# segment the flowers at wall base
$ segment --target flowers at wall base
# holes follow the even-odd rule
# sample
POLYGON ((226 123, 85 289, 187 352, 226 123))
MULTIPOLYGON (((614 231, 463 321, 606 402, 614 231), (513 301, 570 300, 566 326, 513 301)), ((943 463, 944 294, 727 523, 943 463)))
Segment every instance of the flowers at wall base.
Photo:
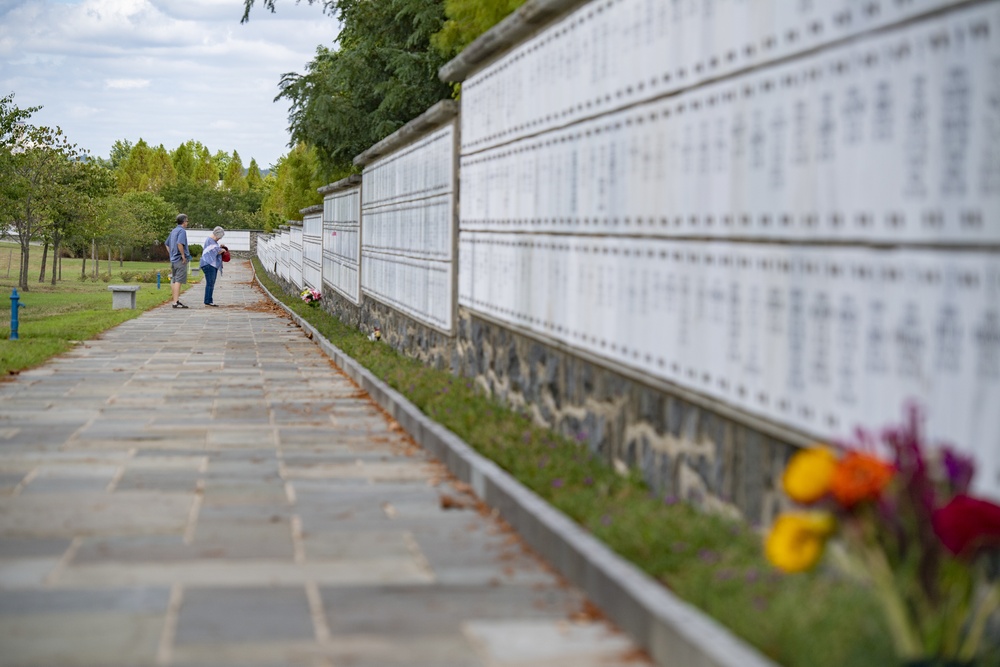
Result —
POLYGON ((320 291, 313 289, 307 288, 300 292, 300 298, 309 305, 314 307, 318 305, 322 297, 320 291))
POLYGON ((991 617, 1000 609, 1000 580, 989 572, 988 559, 1000 552, 1000 505, 968 493, 975 469, 972 461, 946 446, 929 448, 923 440, 919 410, 911 406, 905 425, 884 431, 878 438, 890 454, 887 461, 874 454, 871 434, 859 433, 859 442, 843 446, 840 452, 822 445, 798 452, 787 464, 781 483, 790 499, 810 509, 784 513, 776 519, 765 542, 765 555, 775 567, 790 573, 806 571, 818 565, 831 539, 839 544, 837 564, 872 588, 878 599, 900 661, 934 660, 970 664, 986 649, 986 632, 991 617))

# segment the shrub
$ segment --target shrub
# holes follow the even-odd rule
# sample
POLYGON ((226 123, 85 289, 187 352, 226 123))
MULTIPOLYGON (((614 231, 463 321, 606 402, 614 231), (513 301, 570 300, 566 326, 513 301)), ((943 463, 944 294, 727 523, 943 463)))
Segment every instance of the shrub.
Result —
POLYGON ((136 276, 136 272, 130 271, 123 271, 120 275, 122 282, 127 283, 131 282, 136 276))
POLYGON ((190 244, 189 249, 193 259, 199 259, 203 251, 203 246, 198 244, 190 244))

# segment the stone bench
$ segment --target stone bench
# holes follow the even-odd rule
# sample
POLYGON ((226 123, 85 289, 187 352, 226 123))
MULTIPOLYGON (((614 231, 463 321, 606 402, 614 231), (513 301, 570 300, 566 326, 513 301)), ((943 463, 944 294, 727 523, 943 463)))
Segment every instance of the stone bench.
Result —
POLYGON ((136 309, 136 293, 141 287, 137 285, 109 285, 108 290, 112 292, 113 296, 112 309, 136 309))

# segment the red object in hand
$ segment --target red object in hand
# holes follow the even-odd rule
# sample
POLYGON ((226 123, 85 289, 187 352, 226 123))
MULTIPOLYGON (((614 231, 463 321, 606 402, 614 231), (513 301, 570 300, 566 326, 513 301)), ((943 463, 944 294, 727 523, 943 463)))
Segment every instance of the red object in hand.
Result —
POLYGON ((226 245, 219 245, 222 251, 221 256, 223 262, 228 262, 232 259, 228 249, 226 245))
POLYGON ((968 550, 970 556, 981 547, 1000 545, 1000 506, 965 495, 957 495, 945 506, 934 511, 932 520, 935 532, 946 548, 956 555, 965 554, 968 550))

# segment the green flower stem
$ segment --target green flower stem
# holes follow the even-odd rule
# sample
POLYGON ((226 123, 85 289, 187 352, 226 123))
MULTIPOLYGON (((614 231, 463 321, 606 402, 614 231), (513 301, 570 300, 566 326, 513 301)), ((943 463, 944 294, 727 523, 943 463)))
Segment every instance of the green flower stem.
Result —
POLYGON ((919 633, 911 622, 906 604, 896 586, 894 575, 883 550, 876 544, 866 540, 859 540, 860 550, 884 611, 898 656, 903 659, 915 659, 921 657, 924 653, 919 633))
POLYGON ((1000 580, 989 588, 974 614, 971 621, 969 630, 958 656, 962 660, 971 661, 977 654, 988 619, 1000 606, 1000 580))

